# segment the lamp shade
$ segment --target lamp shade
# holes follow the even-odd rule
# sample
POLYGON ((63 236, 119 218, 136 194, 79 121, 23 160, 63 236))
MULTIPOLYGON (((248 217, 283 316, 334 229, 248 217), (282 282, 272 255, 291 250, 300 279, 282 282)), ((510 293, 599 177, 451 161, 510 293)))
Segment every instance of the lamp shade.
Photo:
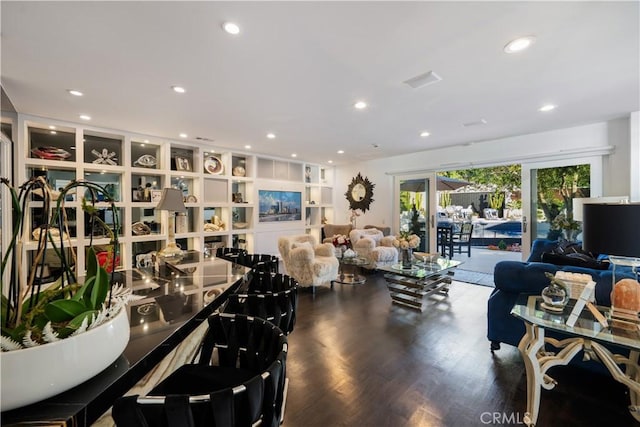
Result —
POLYGON ((585 204, 583 211, 583 249, 594 253, 630 257, 640 257, 640 202, 631 204, 585 204))
POLYGON ((629 196, 607 196, 605 197, 574 198, 573 199, 573 219, 576 221, 583 221, 583 208, 585 204, 594 203, 600 204, 605 203, 629 203, 629 196))
POLYGON ((177 212, 186 212, 187 210, 184 204, 183 199, 183 195, 181 191, 177 189, 171 188, 164 188, 161 199, 156 209, 165 210, 177 212))

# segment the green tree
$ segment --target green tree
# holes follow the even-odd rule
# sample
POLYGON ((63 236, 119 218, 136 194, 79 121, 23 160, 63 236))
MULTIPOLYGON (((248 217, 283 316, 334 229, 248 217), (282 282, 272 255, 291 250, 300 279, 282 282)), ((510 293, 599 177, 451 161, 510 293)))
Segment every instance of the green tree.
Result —
POLYGON ((537 194, 538 207, 543 210, 548 222, 552 222, 560 213, 564 212, 567 218, 573 219, 573 197, 589 197, 590 175, 590 165, 578 165, 572 166, 554 168, 540 169, 537 172, 538 189, 537 194))
MULTIPOLYGON (((537 196, 538 207, 543 211, 546 218, 549 223, 561 213, 565 212, 567 216, 572 218, 573 198, 580 197, 589 197, 590 165, 577 165, 564 167, 541 169, 537 170, 537 179, 538 183, 537 196)), ((439 172, 440 175, 464 180, 478 184, 493 184, 497 186, 497 190, 513 191, 519 189, 521 185, 521 165, 505 165, 493 167, 439 172)), ((549 237, 554 238, 551 234, 556 232, 552 230, 549 237)))
POLYGON ((501 190, 513 191, 520 188, 521 182, 521 165, 515 164, 513 165, 506 165, 484 168, 479 168, 441 172, 437 173, 442 176, 465 180, 477 184, 495 184, 501 190))

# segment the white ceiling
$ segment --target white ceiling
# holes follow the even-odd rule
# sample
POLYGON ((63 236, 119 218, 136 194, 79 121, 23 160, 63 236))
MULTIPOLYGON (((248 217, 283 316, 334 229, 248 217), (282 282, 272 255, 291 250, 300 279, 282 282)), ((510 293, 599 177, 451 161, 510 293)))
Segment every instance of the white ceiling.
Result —
POLYGON ((215 145, 240 150, 248 143, 255 152, 285 157, 297 152, 298 159, 320 163, 370 159, 602 121, 640 110, 639 2, 128 2, 15 2, 1 1, 1 82, 18 112, 77 122, 79 113, 92 115, 91 125, 177 139, 179 133, 214 139, 215 145), (538 41, 524 53, 506 55, 503 46, 515 37, 534 34, 538 41), (444 79, 433 85, 413 90, 402 82, 432 69, 444 79), (242 33, 234 37, 220 30, 223 22, 229 20, 239 23, 242 33), (548 102, 559 105, 555 111, 542 114, 536 109, 548 102), (353 109, 354 101, 364 99, 370 107, 363 111, 353 109), (486 119, 487 125, 465 128, 462 123, 486 119), (78 98, 65 93, 68 88, 81 89, 86 95, 78 98), (182 96, 169 90, 176 83, 188 89, 182 96), (427 139, 418 136, 423 129, 432 133, 427 139), (269 141, 264 135, 273 131, 278 138, 269 141))

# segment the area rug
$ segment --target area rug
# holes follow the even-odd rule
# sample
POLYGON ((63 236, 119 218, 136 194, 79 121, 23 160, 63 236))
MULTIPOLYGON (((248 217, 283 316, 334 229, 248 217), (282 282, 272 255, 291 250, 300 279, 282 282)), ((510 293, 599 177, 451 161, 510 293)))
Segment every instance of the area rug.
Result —
POLYGON ((493 274, 486 273, 468 270, 458 268, 454 269, 454 273, 453 280, 484 286, 491 287, 495 287, 493 274))

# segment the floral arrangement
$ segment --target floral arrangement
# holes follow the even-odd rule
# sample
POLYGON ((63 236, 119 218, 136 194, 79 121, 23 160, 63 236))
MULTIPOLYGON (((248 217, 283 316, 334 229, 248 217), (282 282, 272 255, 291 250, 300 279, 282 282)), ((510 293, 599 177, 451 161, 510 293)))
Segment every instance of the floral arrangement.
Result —
POLYGON ((395 237, 393 244, 396 248, 403 249, 413 249, 418 247, 420 243, 420 238, 415 234, 411 234, 408 232, 400 232, 400 234, 395 237))
POLYGON ((348 236, 340 234, 336 235, 334 235, 332 239, 332 244, 336 247, 346 246, 347 248, 351 248, 351 242, 348 236))

